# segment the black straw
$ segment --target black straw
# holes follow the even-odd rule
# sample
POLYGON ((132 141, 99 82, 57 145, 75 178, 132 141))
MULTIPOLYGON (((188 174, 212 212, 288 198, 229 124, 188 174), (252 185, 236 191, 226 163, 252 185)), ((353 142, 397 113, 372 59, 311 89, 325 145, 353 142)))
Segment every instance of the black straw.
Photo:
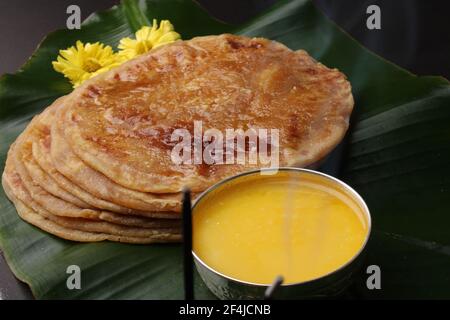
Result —
POLYGON ((185 188, 183 191, 182 216, 183 224, 183 235, 184 273, 184 282, 185 300, 194 300, 193 275, 193 267, 192 244, 192 222, 191 199, 190 188, 185 188))
POLYGON ((273 283, 266 289, 264 297, 265 300, 272 300, 275 292, 278 288, 279 287, 280 287, 284 280, 282 276, 277 276, 273 283))

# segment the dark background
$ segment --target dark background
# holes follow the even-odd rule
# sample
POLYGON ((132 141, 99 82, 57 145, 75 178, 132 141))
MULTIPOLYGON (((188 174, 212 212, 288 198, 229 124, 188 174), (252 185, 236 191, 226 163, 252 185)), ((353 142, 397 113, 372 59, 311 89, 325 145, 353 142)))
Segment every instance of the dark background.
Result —
MULTIPOLYGON (((440 75, 450 79, 450 6, 448 0, 314 0, 315 4, 327 15, 366 47, 385 58, 419 75, 440 75), (373 3, 381 7, 381 30, 368 30, 366 26, 366 8, 373 3)), ((65 27, 67 17, 66 8, 73 3, 80 6, 83 19, 95 11, 106 9, 119 2, 118 0, 0 0, 0 74, 14 72, 28 59, 44 36, 50 32, 65 27)), ((198 0, 210 13, 227 22, 237 24, 244 21, 273 4, 277 0, 198 0)), ((0 299, 18 299, 31 297, 29 290, 15 279, 0 254, 0 299)))
MULTIPOLYGON (((422 75, 441 75, 450 78, 450 0, 314 0, 317 6, 366 47, 387 59, 415 73, 422 75), (381 9, 382 30, 367 30, 366 25, 366 8, 371 4, 378 4, 381 9)), ((80 6, 83 19, 95 11, 106 9, 119 2, 119 0, 0 0, 0 74, 15 72, 32 53, 43 37, 51 31, 65 27, 67 18, 66 9, 69 4, 76 4, 80 6)), ((249 18, 259 11, 264 10, 277 0, 197 0, 212 14, 224 21, 237 24, 249 18)))

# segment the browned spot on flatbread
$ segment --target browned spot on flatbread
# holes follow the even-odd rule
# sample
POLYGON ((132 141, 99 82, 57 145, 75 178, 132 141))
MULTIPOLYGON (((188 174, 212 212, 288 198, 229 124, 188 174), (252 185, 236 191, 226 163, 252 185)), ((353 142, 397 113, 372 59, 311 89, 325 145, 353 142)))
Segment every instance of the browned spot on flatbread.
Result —
POLYGON ((51 146, 51 137, 52 136, 48 135, 43 139, 42 138, 43 146, 47 149, 45 150, 50 150, 51 146))
POLYGON ((240 49, 244 48, 257 49, 261 48, 263 45, 263 44, 256 41, 252 41, 249 43, 244 43, 240 41, 233 39, 229 38, 231 39, 227 39, 227 43, 234 49, 240 49))

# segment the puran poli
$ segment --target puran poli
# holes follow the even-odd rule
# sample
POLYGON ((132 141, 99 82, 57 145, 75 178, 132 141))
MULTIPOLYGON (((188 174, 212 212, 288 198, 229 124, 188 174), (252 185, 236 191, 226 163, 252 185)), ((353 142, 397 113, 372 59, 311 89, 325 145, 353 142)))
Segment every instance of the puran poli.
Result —
MULTIPOLYGON (((166 217, 172 212, 176 212, 180 210, 181 200, 181 195, 177 193, 169 194, 154 194, 141 192, 129 189, 117 184, 101 173, 93 169, 88 166, 72 152, 70 145, 65 141, 63 129, 55 124, 59 123, 52 112, 48 112, 42 120, 43 123, 54 123, 51 127, 50 136, 51 142, 46 144, 50 146, 52 162, 56 169, 71 181, 86 191, 94 196, 121 206, 141 211, 164 212, 159 216, 166 217)), ((40 153, 45 152, 45 142, 44 140, 36 147, 41 149, 40 153)), ((50 110, 58 111, 64 106, 56 103, 50 110)))
POLYGON ((122 215, 106 211, 101 211, 99 218, 104 221, 122 225, 149 228, 181 228, 181 219, 174 219, 152 218, 146 218, 138 216, 126 215, 122 215))
POLYGON ((61 135, 60 129, 52 129, 51 138, 51 155, 56 169, 83 189, 95 196, 107 201, 141 211, 180 211, 181 194, 166 194, 162 195, 139 192, 134 190, 128 189, 115 183, 101 173, 87 166, 72 152, 70 147, 61 135))
MULTIPOLYGON (((65 159, 71 159, 70 163, 62 162, 57 165, 68 177, 65 176, 55 168, 54 163, 50 156, 51 137, 50 132, 50 125, 53 120, 54 112, 60 105, 60 103, 64 99, 59 99, 35 119, 33 125, 33 133, 28 136, 28 140, 32 142, 32 149, 33 157, 50 176, 64 189, 78 197, 91 206, 110 211, 125 214, 132 214, 149 217, 170 218, 179 218, 178 210, 180 205, 179 195, 154 195, 142 194, 132 190, 126 190, 122 187, 115 184, 101 174, 88 167, 73 155, 69 147, 61 150, 65 159), (90 190, 94 191, 95 195, 91 194, 75 183, 76 181, 83 186, 90 190), (103 199, 97 197, 98 194, 103 195, 114 202, 103 199), (122 203, 132 206, 127 208, 117 203, 122 203), (65 163, 70 167, 64 167, 65 163), (75 182, 68 178, 74 178, 75 182), (72 172, 71 168, 76 168, 72 172)), ((66 146, 65 142, 61 142, 62 145, 66 146)))
POLYGON ((226 177, 251 168, 252 164, 240 165, 213 165, 205 169, 203 165, 187 164, 180 165, 173 162, 170 155, 173 145, 170 134, 176 129, 182 128, 192 131, 193 121, 202 121, 204 128, 213 128, 223 132, 227 129, 240 129, 255 128, 278 129, 280 137, 280 166, 306 166, 321 159, 340 142, 347 129, 353 103, 350 84, 342 73, 335 69, 330 69, 317 62, 303 50, 293 51, 277 42, 259 38, 226 35, 200 37, 185 41, 178 41, 151 51, 112 70, 87 81, 68 96, 58 114, 54 127, 64 128, 65 140, 77 156, 90 167, 102 173, 115 182, 130 189, 155 193, 178 192, 186 185, 197 191, 202 191, 212 184, 226 177))
MULTIPOLYGON (((129 215, 121 215, 111 212, 95 210, 96 209, 89 210, 89 214, 82 214, 83 209, 71 206, 71 215, 66 214, 60 207, 55 207, 46 201, 63 201, 48 195, 44 198, 45 202, 41 197, 38 198, 39 202, 37 202, 28 189, 21 176, 17 171, 12 156, 8 156, 3 177, 11 190, 12 187, 14 196, 26 204, 32 210, 48 218, 49 214, 54 215, 51 220, 56 220, 58 217, 63 218, 70 217, 69 221, 80 223, 76 218, 86 218, 80 221, 88 222, 88 220, 100 222, 103 221, 112 223, 116 225, 120 225, 132 227, 153 228, 164 228, 172 230, 179 230, 180 226, 180 222, 172 219, 158 219, 146 218, 129 215)), ((37 190, 33 188, 31 192, 37 190)), ((45 191, 40 190, 40 192, 45 193, 45 191)), ((62 221, 68 221, 63 219, 62 221)))
MULTIPOLYGON (((3 173, 2 180, 2 185, 9 199, 13 202, 20 217, 26 221, 45 231, 64 239, 82 242, 94 242, 107 240, 120 242, 142 244, 164 242, 175 242, 180 241, 181 237, 179 233, 176 233, 169 230, 153 230, 150 235, 141 236, 141 237, 126 235, 129 233, 122 230, 118 232, 119 234, 112 234, 100 232, 85 231, 68 227, 67 225, 74 225, 70 221, 71 218, 64 218, 58 217, 56 219, 59 223, 34 211, 20 200, 15 197, 3 173)), ((95 229, 102 229, 97 226, 95 229)), ((114 230, 118 230, 115 226, 114 230)))
POLYGON ((33 144, 33 158, 46 173, 53 178, 60 188, 65 190, 89 205, 97 208, 109 211, 126 215, 137 215, 142 216, 175 219, 179 218, 178 212, 147 212, 140 210, 128 208, 119 205, 96 197, 84 190, 76 184, 71 181, 55 169, 50 159, 50 151, 49 146, 45 141, 41 140, 33 144))
POLYGON ((34 201, 47 210, 56 215, 69 217, 84 218, 89 218, 94 219, 98 217, 98 213, 95 210, 77 207, 73 204, 56 197, 46 191, 32 180, 23 162, 23 157, 28 155, 23 152, 29 152, 31 147, 30 143, 26 139, 27 134, 31 131, 32 126, 29 126, 16 141, 15 146, 11 148, 7 158, 7 166, 14 166, 14 170, 18 173, 23 184, 30 194, 34 201), (8 163, 11 160, 11 164, 8 163))
POLYGON ((46 191, 51 194, 62 199, 79 207, 86 208, 91 208, 91 206, 64 189, 60 188, 56 182, 38 165, 34 158, 29 157, 23 162, 32 180, 46 191))

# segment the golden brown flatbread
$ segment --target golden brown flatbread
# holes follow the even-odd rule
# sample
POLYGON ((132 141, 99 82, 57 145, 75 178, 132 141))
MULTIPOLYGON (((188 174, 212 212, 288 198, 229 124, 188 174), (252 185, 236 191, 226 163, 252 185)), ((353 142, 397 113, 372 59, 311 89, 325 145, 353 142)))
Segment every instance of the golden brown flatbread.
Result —
POLYGON ((153 230, 149 231, 140 229, 136 232, 135 228, 127 228, 99 222, 75 220, 71 221, 72 218, 63 218, 52 215, 48 213, 40 214, 33 210, 15 196, 4 173, 2 176, 2 185, 9 199, 13 202, 20 217, 26 221, 45 231, 64 239, 82 242, 94 242, 107 240, 120 242, 140 244, 173 242, 177 242, 181 240, 181 236, 179 232, 171 230, 153 230), (104 230, 112 233, 88 231, 83 229, 96 230, 104 230), (141 236, 133 236, 132 233, 138 233, 141 236), (81 227, 82 229, 72 228, 74 227, 81 227))
POLYGON ((110 71, 87 81, 68 96, 63 107, 58 110, 54 127, 64 131, 64 139, 79 158, 89 166, 126 188, 153 193, 178 192, 187 185, 197 192, 226 177, 261 165, 259 164, 199 165, 174 163, 171 158, 171 151, 174 145, 170 138, 175 129, 186 129, 192 133, 194 121, 201 121, 204 128, 215 128, 222 132, 228 129, 278 129, 280 133, 279 166, 306 166, 322 158, 339 143, 346 131, 353 104, 350 84, 342 73, 335 69, 330 69, 317 62, 304 51, 293 51, 277 42, 259 38, 226 35, 200 37, 185 41, 179 41, 151 51, 110 71))
POLYGON ((93 207, 124 214, 133 214, 142 216, 179 219, 180 195, 176 194, 163 195, 143 193, 127 189, 113 182, 100 173, 86 166, 80 159, 75 156, 65 141, 59 141, 60 137, 51 138, 58 135, 51 134, 50 126, 54 119, 55 112, 64 100, 60 98, 35 119, 33 134, 29 134, 27 139, 32 142, 32 149, 33 157, 59 185, 93 207), (51 156, 50 149, 52 144, 58 144, 52 148, 57 157, 54 161, 51 156))
MULTIPOLYGON (((14 145, 11 149, 7 158, 3 177, 8 184, 9 188, 13 190, 15 197, 27 204, 27 206, 39 214, 46 216, 50 214, 60 217, 83 218, 81 221, 103 221, 125 226, 148 228, 159 228, 175 230, 179 230, 181 221, 173 219, 158 219, 129 215, 122 215, 115 213, 93 209, 89 210, 89 214, 84 213, 87 210, 73 206, 69 206, 70 210, 69 213, 62 211, 65 204, 60 204, 62 200, 47 194, 42 189, 38 189, 45 197, 40 196, 36 198, 36 195, 32 193, 37 191, 35 188, 27 189, 26 185, 22 177, 16 169, 15 162, 12 154, 16 145, 14 145), (55 208, 55 201, 58 205, 55 208)), ((71 221, 77 221, 75 218, 71 221)), ((52 220, 58 219, 56 217, 52 220)))

